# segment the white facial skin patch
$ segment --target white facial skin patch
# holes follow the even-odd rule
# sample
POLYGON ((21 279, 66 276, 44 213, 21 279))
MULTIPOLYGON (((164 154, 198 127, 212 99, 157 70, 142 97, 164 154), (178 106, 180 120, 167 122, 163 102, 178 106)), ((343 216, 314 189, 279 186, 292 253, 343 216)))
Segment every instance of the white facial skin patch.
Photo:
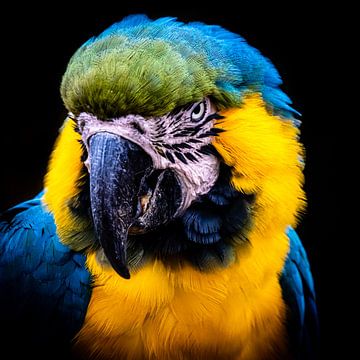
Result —
MULTIPOLYGON (((89 154, 89 138, 93 135, 100 132, 106 132, 118 135, 137 144, 151 157, 154 169, 169 169, 173 170, 181 184, 182 192, 182 201, 176 216, 180 215, 201 195, 208 193, 213 186, 219 175, 219 160, 209 149, 212 139, 217 134, 213 130, 215 120, 219 117, 209 99, 206 98, 199 102, 176 109, 161 117, 144 117, 132 114, 122 117, 104 120, 100 119, 93 115, 83 112, 76 119, 81 136, 89 154)), ((87 157, 85 164, 90 172, 91 159, 87 157)))

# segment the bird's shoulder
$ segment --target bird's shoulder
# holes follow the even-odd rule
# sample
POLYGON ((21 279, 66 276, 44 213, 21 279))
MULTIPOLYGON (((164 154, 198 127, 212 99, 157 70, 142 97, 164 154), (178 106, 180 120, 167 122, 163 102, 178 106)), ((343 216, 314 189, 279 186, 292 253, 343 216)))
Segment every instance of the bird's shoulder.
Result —
POLYGON ((314 285, 313 279, 308 259, 304 248, 299 237, 293 228, 289 227, 287 233, 290 244, 290 248, 280 280, 284 300, 288 309, 287 324, 288 328, 290 345, 294 354, 296 354, 295 358, 300 359, 312 359, 316 357, 318 346, 319 333, 318 332, 318 318, 314 285))
POLYGON ((41 201, 41 194, 33 199, 20 204, 4 212, 0 217, 0 309, 1 315, 8 327, 9 342, 14 337, 24 339, 32 346, 40 346, 45 343, 65 343, 73 337, 82 325, 90 297, 90 275, 85 266, 85 258, 83 254, 74 252, 59 241, 53 217, 44 207, 41 201))

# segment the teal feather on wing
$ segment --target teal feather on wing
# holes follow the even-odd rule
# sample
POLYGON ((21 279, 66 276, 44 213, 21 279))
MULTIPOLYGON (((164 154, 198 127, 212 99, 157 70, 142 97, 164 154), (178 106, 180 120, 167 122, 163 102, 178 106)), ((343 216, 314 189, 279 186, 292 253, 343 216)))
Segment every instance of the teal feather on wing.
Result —
POLYGON ((296 359, 315 359, 318 350, 317 347, 319 336, 318 316, 315 298, 315 292, 313 280, 308 259, 300 239, 294 229, 289 227, 287 232, 290 242, 290 250, 282 273, 280 279, 284 299, 288 307, 288 326, 292 350, 296 355, 296 359))
POLYGON ((18 350, 19 354, 27 347, 29 352, 33 352, 39 355, 51 355, 52 358, 66 356, 71 340, 83 323, 91 293, 90 282, 90 275, 85 267, 85 256, 74 252, 60 243, 52 215, 44 209, 39 198, 35 198, 10 209, 0 216, 0 316, 3 329, 1 339, 2 350, 8 349, 15 358, 18 350), (53 354, 53 349, 59 349, 59 354, 53 354))

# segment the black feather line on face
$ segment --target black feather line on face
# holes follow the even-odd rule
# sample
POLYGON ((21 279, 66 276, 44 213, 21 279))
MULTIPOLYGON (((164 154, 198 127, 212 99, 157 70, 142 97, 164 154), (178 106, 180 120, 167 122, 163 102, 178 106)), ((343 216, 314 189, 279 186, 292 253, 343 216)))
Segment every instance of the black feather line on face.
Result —
POLYGON ((209 115, 203 121, 194 128, 194 132, 195 134, 206 124, 211 121, 216 119, 220 119, 225 118, 217 113, 213 113, 209 115))
POLYGON ((215 128, 214 126, 211 130, 213 133, 217 134, 225 132, 226 130, 219 128, 215 128))
POLYGON ((192 154, 188 152, 187 152, 183 154, 185 155, 184 156, 189 160, 194 162, 198 162, 198 159, 192 154))
POLYGON ((186 158, 182 155, 183 154, 177 151, 174 152, 174 153, 177 158, 182 162, 185 164, 187 164, 187 161, 186 158))
POLYGON ((187 106, 186 104, 184 108, 183 106, 183 111, 186 112, 190 110, 194 105, 194 103, 189 103, 187 106))
MULTIPOLYGON (((190 104, 189 106, 178 109, 168 114, 167 118, 171 118, 171 122, 170 126, 171 130, 170 134, 175 138, 182 137, 188 137, 192 138, 196 136, 203 129, 205 125, 211 121, 223 119, 224 117, 215 112, 215 113, 210 114, 203 120, 195 126, 189 126, 181 127, 183 121, 184 113, 190 109, 194 104, 190 104), (178 116, 177 114, 181 111, 181 112, 178 116)), ((159 119, 156 123, 156 139, 160 140, 166 133, 163 122, 159 119)), ((225 130, 221 129, 214 128, 209 131, 205 133, 198 136, 198 138, 203 138, 211 136, 217 136, 217 134, 225 130)), ((190 143, 193 139, 193 143, 202 142, 193 138, 188 140, 190 143)), ((187 117, 185 120, 190 121, 187 117)))
POLYGON ((181 151, 183 149, 191 149, 193 148, 189 145, 185 143, 182 143, 178 144, 173 144, 172 147, 177 150, 181 151))
POLYGON ((212 144, 208 144, 201 147, 197 152, 201 154, 208 155, 213 155, 217 157, 219 159, 221 159, 221 157, 217 150, 216 149, 212 144))
POLYGON ((183 108, 184 107, 180 106, 175 108, 170 112, 169 112, 167 116, 168 118, 172 118, 174 117, 181 112, 183 112, 183 108))
POLYGON ((171 153, 169 151, 165 151, 166 158, 170 161, 170 162, 175 163, 175 160, 171 153))
POLYGON ((161 145, 167 149, 172 150, 174 149, 173 146, 165 143, 161 145))
POLYGON ((197 139, 189 139, 188 142, 197 144, 200 143, 201 143, 201 141, 197 139))
POLYGON ((189 161, 193 162, 197 162, 197 157, 193 154, 197 154, 200 158, 203 155, 214 155, 220 157, 215 148, 210 145, 206 145, 197 150, 195 150, 191 144, 198 144, 202 142, 205 137, 216 136, 225 130, 215 127, 201 135, 196 135, 203 129, 204 125, 214 120, 224 119, 225 118, 217 113, 213 113, 207 116, 207 117, 194 127, 187 126, 183 128, 180 128, 181 122, 185 111, 194 105, 192 103, 191 106, 178 108, 169 114, 167 118, 171 117, 172 122, 170 127, 172 131, 168 134, 174 138, 187 137, 186 141, 178 144, 168 144, 162 142, 163 137, 166 133, 166 131, 163 127, 164 125, 160 119, 157 120, 156 135, 153 139, 153 144, 158 154, 175 164, 175 157, 185 164, 189 161), (183 150, 193 150, 192 154, 183 150))
POLYGON ((210 131, 208 131, 204 133, 199 135, 198 138, 203 138, 213 136, 218 136, 210 131))
POLYGON ((173 137, 188 137, 192 135, 192 130, 185 130, 187 129, 183 130, 177 132, 173 134, 173 137))

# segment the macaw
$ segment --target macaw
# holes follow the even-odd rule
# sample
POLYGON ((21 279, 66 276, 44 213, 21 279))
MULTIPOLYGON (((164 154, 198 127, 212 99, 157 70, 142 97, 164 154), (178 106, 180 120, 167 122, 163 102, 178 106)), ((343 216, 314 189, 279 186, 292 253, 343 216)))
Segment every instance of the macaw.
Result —
POLYGON ((316 347, 318 325, 314 286, 307 256, 295 229, 305 205, 303 183, 304 149, 299 140, 299 115, 291 106, 291 101, 280 88, 282 82, 276 68, 243 38, 220 27, 196 22, 185 24, 173 18, 151 20, 143 14, 125 18, 81 46, 71 58, 61 83, 61 96, 68 113, 52 152, 42 192, 35 197, 4 212, 0 220, 0 269, 2 348, 14 354, 32 354, 49 358, 128 359, 311 359, 316 347))

